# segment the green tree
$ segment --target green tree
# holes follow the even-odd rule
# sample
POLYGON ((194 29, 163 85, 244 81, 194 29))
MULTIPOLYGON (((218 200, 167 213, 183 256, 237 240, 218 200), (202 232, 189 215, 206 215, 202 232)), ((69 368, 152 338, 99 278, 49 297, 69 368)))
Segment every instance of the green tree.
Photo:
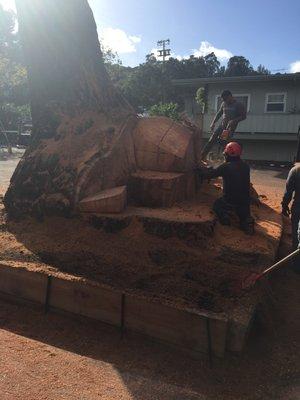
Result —
POLYGON ((145 62, 134 68, 123 66, 118 56, 110 51, 104 52, 105 65, 114 83, 122 92, 132 105, 139 111, 143 111, 150 108, 153 105, 158 104, 163 101, 163 91, 165 103, 172 102, 178 104, 179 109, 183 107, 182 100, 172 85, 172 79, 185 79, 209 77, 214 76, 218 77, 227 76, 241 76, 246 75, 267 74, 271 72, 261 65, 255 70, 247 59, 242 56, 234 56, 228 62, 227 66, 221 66, 215 54, 211 53, 203 57, 199 57, 191 56, 187 58, 179 60, 172 57, 163 64, 160 60, 159 62, 153 53, 146 55, 145 62))
POLYGON ((229 59, 224 75, 227 76, 239 76, 252 75, 254 74, 254 70, 249 60, 242 56, 234 56, 229 59))
POLYGON ((260 64, 257 68, 256 72, 258 73, 256 74, 263 75, 267 75, 271 74, 270 70, 269 70, 264 66, 260 64))
POLYGON ((180 119, 180 116, 178 108, 178 104, 174 103, 170 102, 172 103, 162 103, 156 104, 151 107, 149 111, 149 115, 152 116, 165 116, 177 121, 180 119))
POLYGON ((191 56, 187 59, 179 60, 172 57, 163 64, 162 62, 157 60, 153 54, 147 55, 145 62, 134 68, 117 67, 121 72, 117 84, 125 96, 134 107, 138 110, 149 109, 152 105, 161 103, 163 99, 163 89, 164 87, 165 101, 177 103, 180 109, 182 106, 182 100, 176 92, 172 84, 172 79, 181 79, 207 77, 217 75, 220 70, 220 64, 213 52, 205 57, 199 57, 191 56))
POLYGON ((18 63, 23 64, 23 59, 18 34, 16 30, 16 16, 14 12, 5 10, 0 3, 0 57, 7 58, 13 60, 18 63))
POLYGON ((206 112, 205 111, 207 100, 207 94, 205 88, 202 87, 198 89, 196 93, 196 101, 200 108, 202 113, 206 112))
POLYGON ((4 10, 4 9, 0 4, 0 55, 10 57, 13 50, 16 45, 17 38, 15 32, 15 15, 13 12, 4 10))
POLYGON ((147 57, 147 58, 145 63, 141 64, 137 67, 130 70, 126 78, 119 86, 125 96, 128 100, 137 110, 141 111, 150 107, 162 101, 164 87, 170 90, 171 85, 167 73, 163 73, 162 63, 158 62, 153 56, 147 57))
POLYGON ((25 67, 21 64, 21 55, 17 33, 16 35, 15 31, 16 17, 14 13, 9 11, 4 10, 2 6, 0 6, 0 119, 6 129, 16 129, 18 124, 18 120, 29 114, 29 100, 27 84, 27 75, 25 67))
POLYGON ((29 101, 28 100, 27 77, 26 69, 22 66, 6 58, 0 58, 0 119, 6 129, 16 129, 18 124, 18 120, 23 117, 26 112, 28 114, 29 109, 28 105, 29 101))

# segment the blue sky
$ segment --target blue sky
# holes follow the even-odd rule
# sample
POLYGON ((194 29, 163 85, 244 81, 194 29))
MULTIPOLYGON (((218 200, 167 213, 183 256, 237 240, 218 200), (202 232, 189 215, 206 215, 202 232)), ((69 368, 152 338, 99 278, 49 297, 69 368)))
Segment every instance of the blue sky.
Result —
MULTIPOLYGON (((250 1, 224 0, 188 0, 184 1, 174 0, 89 0, 97 22, 99 34, 103 39, 105 45, 118 52, 120 57, 125 65, 136 65, 143 61, 146 54, 155 49, 157 40, 161 39, 170 38, 173 56, 184 57, 192 54, 199 55, 204 55, 213 49, 224 64, 231 55, 244 55, 255 67, 260 63, 272 70, 285 69, 288 73, 291 69, 295 72, 300 70, 300 0, 254 0, 250 1)), ((13 0, 0 0, 6 7, 12 6, 13 0)))

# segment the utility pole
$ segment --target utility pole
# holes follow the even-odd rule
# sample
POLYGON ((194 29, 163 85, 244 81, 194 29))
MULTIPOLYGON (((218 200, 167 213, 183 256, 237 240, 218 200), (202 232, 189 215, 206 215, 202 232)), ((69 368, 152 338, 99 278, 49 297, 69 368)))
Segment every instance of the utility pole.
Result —
POLYGON ((171 49, 167 48, 169 49, 166 48, 167 44, 169 47, 170 43, 170 39, 165 39, 167 40, 161 40, 157 42, 157 46, 163 49, 158 49, 158 57, 162 57, 163 59, 163 63, 165 63, 166 57, 170 56, 171 49))
MULTIPOLYGON (((158 58, 161 58, 162 56, 163 67, 163 71, 162 69, 163 74, 163 78, 164 78, 165 72, 165 65, 166 57, 170 56, 171 54, 171 49, 166 47, 170 45, 170 39, 165 39, 167 40, 160 40, 157 42, 158 50, 158 58)), ((165 85, 163 80, 162 89, 162 102, 165 103, 166 94, 165 93, 165 85)))

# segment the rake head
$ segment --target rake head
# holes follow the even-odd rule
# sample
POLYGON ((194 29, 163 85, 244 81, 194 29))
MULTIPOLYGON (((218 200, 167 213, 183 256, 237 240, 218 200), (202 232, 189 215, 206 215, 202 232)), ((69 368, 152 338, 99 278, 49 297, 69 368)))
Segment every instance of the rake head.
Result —
POLYGON ((262 274, 258 273, 251 273, 249 276, 244 279, 241 283, 241 290, 247 290, 251 289, 262 276, 262 274))
POLYGON ((258 280, 261 279, 262 275, 258 273, 252 273, 242 280, 239 280, 232 283, 231 287, 231 291, 234 295, 238 297, 242 296, 244 291, 250 290, 253 288, 258 280))

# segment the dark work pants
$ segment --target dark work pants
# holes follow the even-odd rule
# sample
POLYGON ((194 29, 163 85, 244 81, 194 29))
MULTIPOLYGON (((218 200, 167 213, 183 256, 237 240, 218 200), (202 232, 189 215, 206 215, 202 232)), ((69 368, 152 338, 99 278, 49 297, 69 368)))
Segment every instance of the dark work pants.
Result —
MULTIPOLYGON (((293 251, 297 249, 299 244, 298 233, 300 217, 300 209, 298 209, 294 207, 292 207, 291 215, 292 235, 292 249, 293 251)), ((292 266, 293 264, 293 269, 298 272, 300 272, 300 258, 298 255, 294 260, 292 266)))
MULTIPOLYGON (((201 160, 205 160, 208 154, 216 143, 219 142, 220 146, 221 146, 224 148, 228 141, 221 140, 221 138, 220 137, 223 131, 224 130, 222 126, 219 126, 210 137, 208 141, 201 151, 201 160)), ((232 137, 232 133, 228 139, 230 141, 232 137)))
POLYGON ((298 240, 298 228, 300 217, 300 209, 297 209, 292 207, 291 216, 292 234, 292 242, 293 250, 296 250, 298 246, 299 241, 298 240))
POLYGON ((244 204, 235 205, 228 203, 223 197, 216 200, 213 206, 213 209, 221 223, 225 220, 230 219, 230 214, 235 212, 239 218, 241 227, 244 228, 249 224, 253 224, 254 220, 251 216, 250 209, 250 202, 242 203, 244 204))

